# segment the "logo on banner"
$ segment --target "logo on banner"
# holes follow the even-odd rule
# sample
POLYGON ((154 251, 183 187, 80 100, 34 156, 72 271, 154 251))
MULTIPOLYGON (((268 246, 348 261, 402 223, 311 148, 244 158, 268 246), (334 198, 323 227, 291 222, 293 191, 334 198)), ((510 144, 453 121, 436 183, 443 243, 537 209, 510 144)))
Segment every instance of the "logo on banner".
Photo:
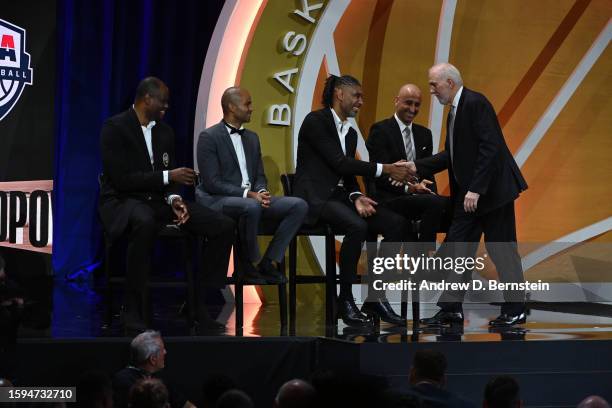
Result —
POLYGON ((25 30, 4 20, 0 19, 0 120, 7 116, 19 99, 26 85, 32 85, 33 70, 30 66, 30 55, 26 51, 25 45, 26 34, 25 30))

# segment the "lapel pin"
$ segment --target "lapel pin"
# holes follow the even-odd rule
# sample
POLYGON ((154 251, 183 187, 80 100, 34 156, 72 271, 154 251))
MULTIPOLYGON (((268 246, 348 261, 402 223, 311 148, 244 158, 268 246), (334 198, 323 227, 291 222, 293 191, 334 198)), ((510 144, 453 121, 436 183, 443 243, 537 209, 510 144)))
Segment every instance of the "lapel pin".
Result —
POLYGON ((169 163, 169 156, 167 152, 164 152, 162 158, 164 167, 168 167, 169 163))

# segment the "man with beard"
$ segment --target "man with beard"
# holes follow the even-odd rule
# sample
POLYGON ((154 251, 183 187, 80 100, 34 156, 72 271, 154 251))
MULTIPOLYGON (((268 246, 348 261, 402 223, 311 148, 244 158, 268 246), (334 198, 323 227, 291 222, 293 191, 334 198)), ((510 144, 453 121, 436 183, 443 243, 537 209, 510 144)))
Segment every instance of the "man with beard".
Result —
MULTIPOLYGON (((184 200, 175 192, 179 185, 194 185, 195 173, 192 169, 175 165, 174 133, 170 127, 161 121, 168 107, 169 89, 159 78, 149 77, 142 80, 138 86, 133 106, 124 112, 110 118, 104 123, 101 133, 101 151, 103 171, 102 184, 100 189, 99 212, 106 232, 113 240, 126 232, 128 236, 126 285, 124 322, 126 329, 141 331, 146 328, 144 312, 147 295, 147 282, 151 266, 152 253, 157 233, 164 225, 171 223, 196 235, 206 237, 208 241, 203 257, 208 268, 201 285, 218 288, 223 287, 236 225, 232 219, 216 212, 184 200)), ((202 326, 219 329, 221 325, 209 318, 203 299, 204 287, 199 296, 198 317, 202 326)))
MULTIPOLYGON (((429 158, 415 161, 417 172, 438 172, 448 168, 453 212, 453 217, 446 239, 449 248, 458 256, 466 258, 474 257, 480 239, 483 234, 487 250, 496 266, 501 281, 505 283, 519 283, 524 282, 521 260, 517 250, 514 200, 528 187, 506 144, 493 107, 484 95, 464 87, 461 76, 457 68, 448 63, 440 63, 429 69, 430 92, 444 105, 450 105, 447 121, 447 133, 445 150, 429 158)), ((465 291, 444 291, 437 304, 441 309, 435 316, 421 320, 422 324, 433 325, 463 323, 464 318, 462 306, 465 291)), ((509 326, 525 323, 524 291, 508 290, 504 292, 505 302, 498 317, 490 322, 490 326, 509 326)), ((471 272, 460 274, 452 271, 448 281, 470 282, 471 272)))
POLYGON ((321 221, 330 224, 332 229, 344 235, 339 257, 340 277, 340 291, 337 310, 338 316, 349 326, 370 326, 370 320, 362 312, 393 324, 403 325, 406 321, 394 312, 383 293, 371 290, 361 311, 356 307, 352 293, 352 284, 355 278, 362 245, 368 235, 382 233, 386 242, 403 242, 407 229, 407 224, 404 218, 383 207, 378 207, 376 202, 361 192, 355 176, 376 177, 389 177, 404 182, 408 176, 408 169, 401 163, 385 164, 367 162, 356 159, 357 133, 348 122, 348 118, 355 117, 363 103, 361 84, 354 77, 347 75, 338 77, 332 75, 326 79, 322 101, 325 108, 308 113, 302 124, 299 133, 294 191, 296 196, 302 197, 309 205, 308 223, 321 221))

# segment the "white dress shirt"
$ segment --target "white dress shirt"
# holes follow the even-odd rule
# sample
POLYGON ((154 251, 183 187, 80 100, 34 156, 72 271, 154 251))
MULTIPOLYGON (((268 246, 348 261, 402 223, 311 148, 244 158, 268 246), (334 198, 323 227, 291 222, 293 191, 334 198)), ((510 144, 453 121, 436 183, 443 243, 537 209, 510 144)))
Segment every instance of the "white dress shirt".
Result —
MULTIPOLYGON (((156 121, 151 121, 145 126, 141 126, 150 160, 152 169, 154 169, 154 158, 152 144, 152 128, 156 125, 156 121)), ((169 185, 169 171, 167 170, 162 171, 163 177, 163 181, 164 185, 169 185)), ((170 206, 175 198, 181 198, 180 195, 173 194, 173 195, 168 196, 167 201, 170 206)))
MULTIPOLYGON (((226 129, 231 139, 237 157, 242 178, 242 183, 240 187, 244 189, 243 193, 243 197, 247 197, 247 195, 251 188, 251 184, 247 168, 246 158, 242 141, 242 136, 238 133, 231 133, 231 128, 226 125, 226 129)), ((241 125, 240 130, 245 129, 241 125)))

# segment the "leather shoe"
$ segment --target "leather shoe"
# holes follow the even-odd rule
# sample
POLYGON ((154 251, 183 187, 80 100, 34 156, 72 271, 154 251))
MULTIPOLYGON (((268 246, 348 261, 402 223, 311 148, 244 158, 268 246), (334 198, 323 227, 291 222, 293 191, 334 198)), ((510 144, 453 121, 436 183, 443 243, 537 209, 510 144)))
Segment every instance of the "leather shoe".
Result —
POLYGON ((429 318, 424 318, 420 320, 420 323, 429 326, 439 326, 447 324, 463 324, 464 320, 463 312, 450 312, 442 310, 439 310, 435 315, 429 318))
POLYGON ((374 319, 378 318, 383 321, 395 325, 399 325, 401 326, 406 325, 406 320, 404 319, 394 311, 386 299, 376 299, 371 301, 367 300, 361 308, 361 312, 374 319))
POLYGON ((264 285, 268 283, 267 279, 252 265, 248 263, 242 266, 242 271, 238 272, 236 279, 244 285, 264 285))
POLYGON ((512 326, 518 324, 522 324, 526 323, 526 316, 525 311, 521 313, 516 315, 511 315, 504 313, 500 314, 496 319, 489 321, 489 325, 494 327, 507 326, 512 326))
POLYGON ((272 262, 264 258, 258 265, 258 271, 261 276, 266 280, 268 284, 280 284, 287 283, 286 277, 276 268, 272 262))
POLYGON ((350 298, 339 299, 338 302, 337 317, 342 319, 343 322, 348 326, 354 327, 358 327, 371 326, 373 321, 360 312, 360 311, 355 304, 354 300, 351 296, 350 298))

